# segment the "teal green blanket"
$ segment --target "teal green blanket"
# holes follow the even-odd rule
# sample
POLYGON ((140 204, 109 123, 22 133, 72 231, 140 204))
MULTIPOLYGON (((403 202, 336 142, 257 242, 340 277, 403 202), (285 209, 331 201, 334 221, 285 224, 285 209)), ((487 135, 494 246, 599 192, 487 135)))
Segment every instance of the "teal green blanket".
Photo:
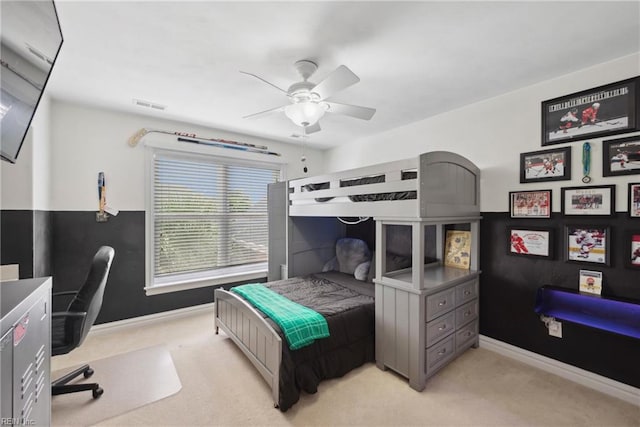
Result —
POLYGON ((328 325, 325 318, 314 310, 292 301, 260 284, 249 284, 232 287, 231 291, 237 293, 250 302, 257 308, 271 318, 282 330, 289 344, 289 349, 296 350, 312 343, 317 339, 329 337, 328 325))

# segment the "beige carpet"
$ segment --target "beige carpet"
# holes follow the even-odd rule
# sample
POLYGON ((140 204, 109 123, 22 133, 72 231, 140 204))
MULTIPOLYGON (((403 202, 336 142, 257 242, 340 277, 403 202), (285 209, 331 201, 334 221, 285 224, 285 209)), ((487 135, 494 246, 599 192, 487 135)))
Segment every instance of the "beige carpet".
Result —
MULTIPOLYGON (((177 393, 182 386, 169 351, 162 345, 151 347, 89 362, 90 367, 96 372, 88 380, 81 376, 75 382, 98 382, 104 390, 104 394, 97 399, 93 399, 91 391, 52 396, 52 426, 89 426, 110 418, 114 417, 177 393)), ((56 379, 73 370, 73 367, 53 372, 52 379, 56 379)))
POLYGON ((100 422, 98 426, 129 427, 135 426, 216 427, 266 426, 301 427, 359 426, 366 427, 431 426, 446 427, 640 427, 640 403, 635 406, 482 348, 469 350, 429 380, 423 393, 410 388, 406 379, 389 371, 382 371, 371 362, 340 378, 322 382, 317 393, 312 395, 304 394, 298 403, 285 413, 273 408, 270 390, 265 381, 233 342, 223 332, 215 336, 212 311, 173 319, 164 319, 97 333, 91 333, 81 347, 71 353, 52 358, 54 369, 66 368, 90 360, 155 345, 165 345, 170 352, 182 385, 181 391, 167 398, 100 422))

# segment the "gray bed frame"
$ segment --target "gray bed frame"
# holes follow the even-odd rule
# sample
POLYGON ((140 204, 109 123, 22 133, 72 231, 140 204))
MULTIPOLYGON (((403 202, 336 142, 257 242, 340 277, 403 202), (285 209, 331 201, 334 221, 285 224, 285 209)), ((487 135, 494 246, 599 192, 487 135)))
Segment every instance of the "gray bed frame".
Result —
MULTIPOLYGON (((454 153, 439 151, 422 154, 415 158, 385 163, 321 176, 289 181, 277 186, 279 196, 271 198, 279 203, 270 207, 270 244, 286 245, 286 251, 270 249, 269 280, 298 276, 321 271, 323 264, 335 255, 335 241, 345 235, 345 226, 334 218, 342 216, 390 216, 401 218, 456 216, 478 211, 477 169, 469 160, 454 153), (417 190, 417 200, 395 200, 353 203, 346 196, 350 194, 368 194, 377 192, 417 190), (339 186, 339 180, 385 174, 385 183, 362 185, 345 188, 339 186), (331 182, 331 189, 304 193, 300 191, 301 186, 315 182, 331 182), (418 178, 414 180, 400 180, 401 173, 407 170, 417 170, 418 178), (282 275, 272 273, 272 265, 284 267, 282 275), (336 197, 330 202, 315 202, 318 197, 336 197), (271 260, 272 253, 279 253, 279 260, 271 260), (279 217, 285 222, 272 224, 272 218, 277 221, 279 217), (278 236, 272 236, 272 229, 277 231, 278 236)), ((215 289, 215 327, 216 335, 221 328, 238 346, 271 387, 274 406, 278 408, 279 396, 279 371, 282 358, 282 339, 269 323, 247 302, 236 294, 220 289, 215 289)))
POLYGON ((279 372, 282 355, 282 340, 278 334, 250 304, 236 294, 220 289, 215 289, 215 333, 218 334, 220 328, 233 340, 256 368, 271 388, 274 405, 277 409, 279 400, 279 372))

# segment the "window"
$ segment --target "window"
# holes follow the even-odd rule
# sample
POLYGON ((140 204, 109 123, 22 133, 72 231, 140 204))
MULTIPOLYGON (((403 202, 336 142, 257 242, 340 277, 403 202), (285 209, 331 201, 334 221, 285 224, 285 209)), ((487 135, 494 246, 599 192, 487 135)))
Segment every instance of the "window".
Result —
POLYGON ((251 279, 266 276, 268 251, 267 184, 279 181, 281 165, 265 163, 248 163, 240 160, 158 150, 153 150, 149 174, 151 192, 148 202, 148 223, 147 247, 148 267, 147 294, 151 294, 251 279))

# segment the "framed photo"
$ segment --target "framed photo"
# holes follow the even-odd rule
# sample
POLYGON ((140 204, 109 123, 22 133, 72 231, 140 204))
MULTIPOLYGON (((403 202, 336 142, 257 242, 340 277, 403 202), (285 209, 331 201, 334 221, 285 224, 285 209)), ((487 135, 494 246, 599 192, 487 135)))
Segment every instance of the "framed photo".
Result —
POLYGON ((464 269, 470 269, 470 263, 471 237, 471 231, 447 230, 446 235, 444 252, 445 250, 444 266, 454 267, 464 269))
POLYGON ((526 183, 550 181, 571 180, 571 147, 564 147, 562 148, 552 149, 533 152, 520 153, 520 183, 526 183))
POLYGON ((623 175, 640 174, 640 135, 614 140, 603 141, 603 176, 614 176, 623 175))
POLYGON ((552 249, 553 229, 549 228, 530 227, 522 228, 508 227, 508 254, 524 256, 532 256, 552 258, 552 249))
POLYGON ((603 276, 602 272, 596 271, 584 270, 580 270, 579 275, 579 288, 580 292, 592 293, 595 294, 600 295, 602 290, 602 286, 603 276))
POLYGON ((639 87, 640 77, 634 78, 613 83, 548 100, 542 102, 542 146, 550 145, 632 132, 638 130, 640 103, 639 87))
POLYGON ((635 230, 628 233, 628 246, 629 250, 628 254, 627 265, 629 267, 636 268, 640 269, 640 230, 635 230))
POLYGON ((610 255, 610 228, 605 226, 577 225, 567 225, 565 228, 565 260, 568 262, 591 263, 609 265, 610 255))
POLYGON ((535 191, 509 192, 511 218, 550 218, 552 209, 552 190, 539 190, 535 191))
POLYGON ((629 183, 628 190, 628 201, 629 199, 628 208, 628 212, 630 217, 635 218, 640 218, 640 183, 629 183))
POLYGON ((604 186, 561 187, 561 199, 563 215, 598 216, 610 216, 614 214, 615 204, 615 185, 607 185, 604 186))

